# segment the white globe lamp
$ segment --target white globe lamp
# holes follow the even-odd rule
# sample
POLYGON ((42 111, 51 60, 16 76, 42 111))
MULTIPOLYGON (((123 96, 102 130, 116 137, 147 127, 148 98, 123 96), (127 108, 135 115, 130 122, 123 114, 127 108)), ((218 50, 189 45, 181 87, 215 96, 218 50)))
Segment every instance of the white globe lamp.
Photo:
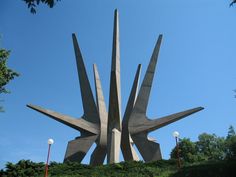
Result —
POLYGON ((180 134, 179 133, 178 131, 174 131, 173 133, 173 137, 178 138, 180 134))
POLYGON ((55 142, 54 141, 53 139, 48 139, 48 144, 51 145, 55 142))

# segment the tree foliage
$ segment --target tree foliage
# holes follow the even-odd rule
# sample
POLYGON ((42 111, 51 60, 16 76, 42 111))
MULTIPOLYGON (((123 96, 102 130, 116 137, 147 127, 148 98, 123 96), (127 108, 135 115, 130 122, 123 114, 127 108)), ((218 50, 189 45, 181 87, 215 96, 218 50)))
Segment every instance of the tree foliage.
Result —
MULTIPOLYGON (((234 160, 229 161, 205 162, 198 164, 193 164, 184 166, 179 170, 177 170, 176 161, 170 160, 161 160, 159 161, 146 163, 133 161, 134 162, 124 162, 113 164, 97 166, 83 165, 79 163, 72 162, 66 163, 58 163, 52 162, 49 166, 49 177, 113 177, 235 177, 236 171, 236 161, 234 160)), ((31 161, 27 160, 22 160, 15 164, 8 163, 5 169, 0 171, 0 177, 43 177, 44 171, 44 163, 35 163, 31 161)))
POLYGON ((226 140, 226 159, 232 159, 236 160, 236 134, 234 129, 233 126, 230 126, 226 140))
POLYGON ((218 137, 214 134, 210 135, 212 134, 202 133, 204 134, 199 135, 198 140, 196 143, 197 150, 199 154, 203 156, 205 160, 223 160, 225 157, 225 139, 221 137, 218 137))
MULTIPOLYGON (((191 139, 185 139, 187 138, 180 139, 179 146, 179 154, 182 161, 183 162, 190 163, 203 161, 216 160, 223 160, 236 159, 236 135, 233 126, 230 126, 229 129, 228 134, 226 138, 216 136, 215 134, 210 134, 204 133, 199 135, 198 140, 199 141, 193 142, 189 140, 191 139)), ((171 152, 171 158, 176 159, 177 159, 177 151, 176 146, 171 152)))
POLYGON ((233 6, 234 4, 235 2, 236 4, 236 0, 232 0, 232 3, 231 1, 230 6, 233 6))
MULTIPOLYGON (((7 67, 7 61, 9 57, 10 53, 10 51, 4 49, 0 49, 0 94, 5 93, 9 93, 9 89, 8 91, 5 86, 12 80, 16 77, 20 75, 19 74, 11 69, 7 67)), ((3 112, 3 109, 1 105, 0 108, 0 112, 3 112)))
POLYGON ((61 1, 59 0, 23 0, 27 5, 31 12, 31 13, 35 14, 36 12, 36 8, 40 3, 45 4, 49 7, 52 8, 54 7, 57 1, 61 1))
POLYGON ((0 94, 3 93, 9 93, 9 90, 8 90, 4 87, 12 80, 16 77, 20 75, 19 74, 11 69, 9 67, 8 69, 7 63, 8 57, 9 59, 10 52, 9 50, 1 49, 0 50, 0 94))
MULTIPOLYGON (((196 154, 197 154, 196 144, 190 141, 190 139, 186 138, 182 138, 184 139, 180 139, 179 146, 179 152, 181 160, 182 161, 193 162, 197 161, 196 158, 197 158, 196 154)), ((174 148, 171 152, 171 158, 177 159, 177 148, 174 148)))
MULTIPOLYGON (((50 177, 108 177, 106 176, 113 177, 152 177, 156 176, 161 177, 167 177, 175 171, 177 167, 174 161, 161 160, 156 162, 149 163, 137 162, 123 162, 115 164, 104 165, 95 167, 93 166, 80 164, 75 162, 61 163, 56 163, 54 162, 50 163, 48 172, 50 177)), ((0 171, 0 176, 3 177, 42 177, 44 172, 44 163, 35 163, 31 161, 27 160, 22 160, 15 164, 11 163, 7 163, 6 168, 0 171)))
POLYGON ((3 177, 33 177, 41 175, 44 173, 44 163, 36 163, 29 160, 20 160, 19 162, 15 164, 8 162, 6 165, 5 170, 1 170, 0 172, 0 176, 3 177))

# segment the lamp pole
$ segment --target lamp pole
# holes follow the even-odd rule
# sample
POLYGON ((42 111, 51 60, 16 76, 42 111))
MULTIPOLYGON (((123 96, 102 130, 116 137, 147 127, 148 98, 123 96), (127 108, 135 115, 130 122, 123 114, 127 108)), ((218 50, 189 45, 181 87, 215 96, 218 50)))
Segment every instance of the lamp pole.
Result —
POLYGON ((175 139, 176 144, 177 156, 177 160, 178 158, 177 163, 177 165, 180 170, 181 166, 179 151, 179 145, 178 141, 179 137, 179 132, 175 131, 174 130, 173 135, 175 139))
POLYGON ((48 150, 47 159, 45 167, 45 176, 43 177, 47 177, 48 175, 48 165, 50 154, 51 145, 55 142, 54 141, 53 139, 48 139, 48 150))

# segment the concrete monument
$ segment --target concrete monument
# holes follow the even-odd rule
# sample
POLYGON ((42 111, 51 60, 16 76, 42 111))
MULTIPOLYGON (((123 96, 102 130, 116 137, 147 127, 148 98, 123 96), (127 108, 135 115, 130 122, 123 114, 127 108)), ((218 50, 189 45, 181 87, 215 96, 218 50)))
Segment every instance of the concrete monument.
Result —
POLYGON ((96 101, 95 101, 87 74, 83 59, 75 34, 72 34, 74 48, 76 59, 79 80, 84 113, 79 119, 75 118, 33 105, 29 104, 27 106, 52 118, 53 119, 79 131, 81 136, 74 139, 68 142, 67 149, 65 155, 64 161, 72 161, 81 162, 94 142, 96 146, 90 157, 90 165, 102 165, 107 154, 107 163, 114 163, 119 162, 120 148, 121 148, 125 161, 140 160, 133 146, 136 145, 136 146, 145 162, 160 160, 161 156, 160 145, 153 139, 148 137, 148 133, 174 122, 203 109, 202 107, 198 107, 157 119, 148 119, 146 115, 147 107, 153 79, 156 67, 159 52, 162 39, 162 35, 159 36, 142 83, 139 92, 138 87, 141 65, 138 66, 131 91, 125 111, 123 121, 121 121, 121 102, 120 79, 120 58, 119 35, 119 22, 118 11, 115 9, 114 24, 113 39, 112 58, 110 80, 110 92, 108 114, 107 112, 105 102, 98 70, 96 65, 93 66, 96 97, 96 101))

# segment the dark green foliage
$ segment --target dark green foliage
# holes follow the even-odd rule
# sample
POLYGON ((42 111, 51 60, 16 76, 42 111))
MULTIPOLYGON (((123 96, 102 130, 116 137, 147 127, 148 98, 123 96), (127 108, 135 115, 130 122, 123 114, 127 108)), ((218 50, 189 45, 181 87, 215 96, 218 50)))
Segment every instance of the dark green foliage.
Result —
MULTIPOLYGON (((179 151, 180 157, 182 162, 188 162, 192 163, 197 161, 199 160, 197 154, 196 144, 190 141, 190 139, 186 138, 182 138, 184 139, 180 139, 179 146, 179 151)), ((176 159, 177 159, 177 148, 174 148, 171 152, 171 158, 176 159)))
POLYGON ((19 76, 19 74, 7 67, 7 61, 9 57, 10 53, 10 51, 4 49, 0 49, 0 93, 9 93, 8 89, 7 91, 5 87, 10 81, 10 80, 14 79, 17 76, 19 76))
POLYGON ((226 158, 228 159, 232 159, 236 160, 236 134, 233 127, 234 126, 230 126, 226 140, 225 145, 226 143, 226 158))
MULTIPOLYGON (((7 67, 7 61, 9 57, 10 53, 10 51, 4 49, 0 49, 0 94, 5 93, 9 93, 9 92, 5 87, 8 83, 16 77, 20 75, 19 74, 7 67)), ((3 109, 0 105, 0 112, 3 112, 3 109)))
POLYGON ((29 160, 20 160, 19 162, 15 164, 8 162, 6 165, 5 170, 1 170, 0 172, 0 176, 3 177, 33 177, 41 175, 43 175, 44 171, 44 167, 45 167, 44 163, 35 163, 29 160))
POLYGON ((57 1, 61 1, 59 0, 23 0, 27 5, 31 12, 31 13, 35 14, 36 12, 36 6, 37 6, 41 3, 46 4, 48 7, 53 8, 55 5, 57 1))
POLYGON ((171 175, 170 177, 235 177, 236 175, 236 161, 218 161, 216 162, 211 162, 203 163, 199 165, 186 166, 176 173, 171 175))
MULTIPOLYGON (((235 177, 236 171, 236 160, 226 161, 208 161, 197 164, 190 165, 184 166, 179 170, 177 170, 176 161, 172 160, 162 160, 155 162, 150 163, 136 162, 122 162, 117 164, 105 165, 94 167, 88 165, 84 165, 77 163, 66 163, 64 164, 60 163, 52 162, 49 167, 49 177, 113 177, 235 177)), ((28 160, 20 160, 17 164, 7 163, 6 170, 0 170, 0 177, 44 177, 44 163, 34 163, 28 160)))
POLYGON ((91 177, 89 176, 98 177, 108 176, 111 177, 130 177, 134 176, 141 177, 146 177, 159 176, 159 175, 164 173, 169 174, 171 173, 171 169, 175 169, 176 164, 175 161, 163 161, 165 160, 151 163, 144 164, 143 162, 123 162, 115 164, 94 167, 87 165, 82 165, 78 163, 52 164, 51 164, 49 169, 51 177, 57 177, 61 176, 62 177, 71 176, 75 177, 86 176, 91 177))
POLYGON ((231 1, 230 6, 233 6, 234 4, 235 2, 236 4, 236 0, 232 0, 232 3, 231 1))
POLYGON ((236 135, 235 131, 233 126, 231 125, 229 128, 227 138, 229 138, 236 135))
MULTIPOLYGON (((49 165, 49 177, 108 177, 106 176, 113 177, 152 177, 156 176, 161 177, 167 177, 172 173, 176 172, 176 162, 171 160, 164 160, 156 162, 151 163, 135 162, 123 162, 115 164, 108 165, 104 165, 95 167, 88 165, 84 165, 77 163, 63 163, 65 164, 53 162, 49 165)), ((17 164, 7 163, 6 170, 0 171, 0 176, 3 177, 43 177, 44 171, 44 163, 34 163, 29 161, 21 160, 17 164)))
POLYGON ((201 155, 202 155, 205 160, 223 160, 225 157, 225 142, 224 138, 218 137, 214 134, 211 135, 206 133, 202 133, 204 134, 199 135, 198 139, 199 139, 196 143, 197 152, 201 155))
MULTIPOLYGON (((184 138, 180 140, 179 145, 179 149, 181 161, 183 163, 191 163, 203 161, 214 160, 221 160, 225 159, 226 155, 227 148, 225 143, 226 143, 225 139, 226 138, 218 137, 214 134, 210 135, 212 134, 202 133, 204 134, 199 135, 198 140, 197 142, 192 142, 188 139, 184 138)), ((176 159, 177 159, 177 153, 176 146, 171 152, 171 158, 176 159)))

